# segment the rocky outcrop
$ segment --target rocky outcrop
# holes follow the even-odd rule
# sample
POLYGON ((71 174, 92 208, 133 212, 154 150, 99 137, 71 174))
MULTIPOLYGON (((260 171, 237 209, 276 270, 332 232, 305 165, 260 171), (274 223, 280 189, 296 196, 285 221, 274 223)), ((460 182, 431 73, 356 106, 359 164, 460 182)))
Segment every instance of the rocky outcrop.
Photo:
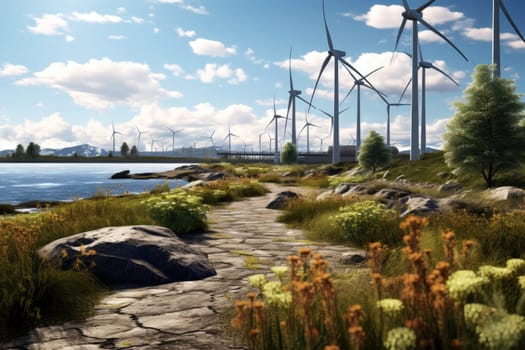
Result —
POLYGON ((295 192, 289 191, 285 191, 278 193, 266 206, 267 209, 279 209, 277 210, 283 209, 287 206, 290 200, 293 200, 298 198, 299 197, 295 192))
POLYGON ((131 226, 109 227, 82 233, 60 239, 50 243, 39 250, 40 254, 50 260, 62 265, 63 269, 70 269, 74 266, 78 259, 98 277, 105 284, 118 287, 132 287, 156 285, 178 281, 200 280, 216 274, 205 253, 183 242, 170 230, 164 227, 144 225, 140 226, 131 226))
POLYGON ((111 175, 110 179, 127 179, 131 178, 130 171, 131 170, 125 170, 118 172, 111 175))
POLYGON ((185 165, 168 171, 160 172, 149 172, 132 174, 128 169, 114 174, 109 179, 135 179, 139 180, 144 179, 181 179, 190 182, 198 180, 211 181, 222 179, 226 177, 226 174, 219 172, 211 172, 197 165, 185 165))
POLYGON ((440 211, 440 205, 438 201, 434 199, 429 197, 413 196, 408 196, 410 197, 405 197, 399 201, 404 209, 400 215, 403 218, 412 215, 425 216, 440 211))
POLYGON ((499 187, 487 190, 486 193, 488 198, 494 200, 498 201, 515 200, 522 200, 525 196, 525 190, 516 187, 510 186, 502 186, 504 187, 499 187))
POLYGON ((463 189, 463 187, 458 183, 452 180, 449 180, 444 184, 439 187, 438 190, 443 193, 443 192, 446 193, 455 192, 453 193, 461 192, 463 189))

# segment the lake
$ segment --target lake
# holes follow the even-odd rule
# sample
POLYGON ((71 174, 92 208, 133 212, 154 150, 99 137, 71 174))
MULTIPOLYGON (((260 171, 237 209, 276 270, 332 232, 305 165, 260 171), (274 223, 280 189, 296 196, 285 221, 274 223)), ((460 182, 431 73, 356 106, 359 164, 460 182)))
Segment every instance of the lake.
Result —
MULTIPOLYGON (((0 203, 9 204, 17 204, 33 200, 42 201, 69 201, 93 196, 99 193, 121 194, 126 193, 137 193, 149 191, 159 184, 164 184, 165 180, 161 179, 139 180, 127 179, 109 180, 110 176, 118 171, 129 170, 133 173, 156 172, 171 170, 175 168, 187 164, 173 163, 0 163, 0 203)), ((167 180, 171 189, 183 185, 187 181, 179 180, 167 180)))

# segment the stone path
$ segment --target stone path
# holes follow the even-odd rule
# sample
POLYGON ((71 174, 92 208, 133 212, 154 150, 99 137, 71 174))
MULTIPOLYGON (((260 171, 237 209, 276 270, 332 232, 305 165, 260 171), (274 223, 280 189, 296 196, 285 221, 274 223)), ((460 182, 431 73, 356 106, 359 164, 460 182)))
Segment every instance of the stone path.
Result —
MULTIPOLYGON (((301 231, 287 228, 283 224, 274 222, 280 211, 264 209, 271 196, 287 188, 269 184, 271 194, 233 203, 223 207, 213 209, 209 217, 211 232, 197 237, 188 243, 195 245, 207 253, 217 272, 216 276, 199 281, 180 282, 152 287, 111 292, 96 308, 95 315, 83 322, 71 322, 58 326, 38 328, 29 335, 15 340, 7 344, 0 344, 0 349, 53 349, 75 350, 108 349, 169 349, 173 350, 214 349, 244 349, 243 345, 229 335, 225 327, 231 317, 228 313, 235 299, 243 297, 248 289, 246 277, 256 273, 268 273, 270 266, 285 265, 287 256, 297 253, 297 248, 307 246, 324 255, 334 270, 340 271, 354 267, 339 263, 342 252, 364 253, 347 247, 319 244, 305 241, 301 231)), ((289 189, 297 192, 297 187, 289 189)))

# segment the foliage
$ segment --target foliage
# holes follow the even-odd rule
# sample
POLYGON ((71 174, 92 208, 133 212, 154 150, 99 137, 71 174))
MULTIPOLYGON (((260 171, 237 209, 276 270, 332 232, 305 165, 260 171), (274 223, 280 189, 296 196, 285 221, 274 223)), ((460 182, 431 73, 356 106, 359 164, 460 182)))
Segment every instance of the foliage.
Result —
POLYGON ((341 227, 343 231, 345 241, 361 246, 379 239, 388 244, 396 244, 400 242, 402 236, 401 232, 398 228, 400 222, 398 213, 394 210, 388 210, 381 204, 371 200, 363 201, 339 208, 339 213, 329 218, 332 224, 341 227))
POLYGON ((184 234, 206 229, 207 228, 206 215, 209 209, 207 205, 203 204, 200 197, 192 195, 181 189, 176 189, 168 193, 158 196, 154 196, 142 202, 146 207, 153 218, 158 221, 161 225, 169 228, 174 232, 178 234, 184 234))
POLYGON ((264 195, 267 191, 265 187, 256 180, 246 179, 224 179, 206 183, 201 186, 196 186, 189 189, 188 192, 193 195, 200 197, 204 204, 215 204, 237 200, 244 198, 264 195))
POLYGON ((128 157, 130 148, 126 142, 123 142, 121 146, 120 151, 122 157, 128 157))
POLYGON ((391 158, 392 154, 391 150, 386 144, 383 137, 376 132, 372 130, 364 141, 360 148, 358 157, 359 165, 366 169, 371 169, 374 174, 376 170, 379 166, 380 167, 386 166, 389 162, 391 158))
POLYGON ((473 81, 464 92, 465 102, 455 102, 457 112, 447 126, 447 131, 444 136, 445 142, 445 161, 455 174, 469 176, 481 174, 488 188, 494 186, 494 177, 505 170, 516 169, 525 158, 523 151, 525 144, 525 129, 520 123, 525 105, 521 100, 521 96, 515 92, 514 80, 493 77, 493 68, 486 65, 477 65, 473 75, 473 81))
POLYGON ((25 152, 27 157, 30 158, 35 158, 39 156, 40 156, 40 147, 39 145, 34 143, 35 142, 30 142, 27 147, 25 152))
POLYGON ((23 145, 19 144, 18 144, 15 151, 14 156, 16 158, 21 158, 25 157, 25 151, 23 145))
POLYGON ((130 156, 133 158, 137 158, 139 156, 139 152, 137 146, 133 145, 130 151, 130 156))
POLYGON ((281 152, 281 163, 288 164, 296 163, 298 155, 296 146, 291 143, 292 142, 287 142, 284 146, 281 152))

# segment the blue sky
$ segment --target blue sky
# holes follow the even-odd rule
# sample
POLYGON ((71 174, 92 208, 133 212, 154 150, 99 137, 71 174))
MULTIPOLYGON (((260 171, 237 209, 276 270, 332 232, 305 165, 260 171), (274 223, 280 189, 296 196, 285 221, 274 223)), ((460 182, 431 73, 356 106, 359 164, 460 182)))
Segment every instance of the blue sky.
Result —
MULTIPOLYGON (((229 127, 238 137, 232 139, 232 147, 258 150, 261 133, 263 150, 268 148, 270 128, 265 129, 273 114, 272 100, 275 95, 277 112, 285 116, 288 99, 288 54, 291 46, 294 84, 305 99, 309 98, 327 49, 320 0, 222 0, 21 0, 0 2, 3 29, 0 33, 0 149, 14 149, 18 143, 36 142, 44 148, 57 148, 86 143, 111 149, 112 121, 120 134, 116 136, 117 146, 126 141, 130 146, 137 143, 137 128, 150 133, 143 134, 139 148, 150 150, 153 138, 153 149, 172 149, 172 136, 168 128, 184 130, 175 136, 175 147, 210 146, 208 136, 215 130, 213 140, 217 146, 222 146, 229 127)), ((470 60, 466 62, 448 45, 421 27, 419 33, 424 59, 443 69, 460 83, 459 88, 437 73, 427 73, 427 144, 439 148, 446 123, 454 114, 453 102, 461 99, 476 64, 491 62, 491 0, 438 0, 424 12, 424 18, 454 42, 470 60)), ((401 53, 390 63, 401 16, 402 1, 326 0, 326 15, 335 48, 346 51, 346 60, 364 74, 380 66, 386 66, 369 78, 373 85, 388 95, 387 99, 396 103, 410 76, 410 59, 401 53)), ((516 80, 518 92, 525 92, 524 73, 525 47, 502 16, 502 76, 516 80)), ((362 138, 372 129, 384 135, 386 131, 386 105, 373 93, 366 92, 361 97, 362 138)), ((410 107, 392 107, 392 143, 401 148, 409 147, 410 123, 410 107)), ((310 148, 319 151, 321 137, 325 147, 331 143, 329 118, 312 110, 308 119, 319 127, 310 129, 310 148)), ((341 116, 341 144, 351 144, 355 138, 356 96, 354 91, 342 107, 350 107, 341 116)), ((314 104, 327 111, 332 112, 333 78, 329 66, 316 92, 314 104)), ((525 34, 525 2, 516 0, 504 0, 520 31, 525 34)), ((411 51, 411 33, 408 27, 401 39, 399 51, 411 51)), ((343 71, 341 77, 341 94, 346 94, 354 82, 343 71)), ((297 125, 299 131, 305 122, 305 106, 298 102, 297 125)), ((300 149, 306 147, 306 131, 299 138, 300 149)), ((411 6, 420 6, 424 1, 408 0, 411 6)), ((279 139, 283 139, 281 123, 279 139)))

